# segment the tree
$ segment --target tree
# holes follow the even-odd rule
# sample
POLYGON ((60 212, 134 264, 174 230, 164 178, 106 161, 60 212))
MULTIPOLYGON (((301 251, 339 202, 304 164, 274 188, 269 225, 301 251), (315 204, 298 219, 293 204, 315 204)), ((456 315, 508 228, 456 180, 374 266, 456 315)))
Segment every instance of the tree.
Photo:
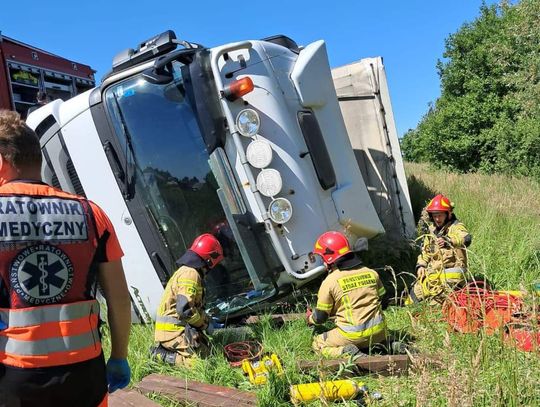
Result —
POLYGON ((518 4, 510 5, 505 2, 493 6, 482 5, 479 16, 472 22, 464 24, 458 31, 446 38, 444 60, 438 62, 437 67, 441 82, 441 96, 430 108, 416 128, 407 132, 401 143, 407 160, 430 162, 449 169, 465 172, 473 171, 498 172, 533 176, 540 179, 540 0, 523 0, 518 4))

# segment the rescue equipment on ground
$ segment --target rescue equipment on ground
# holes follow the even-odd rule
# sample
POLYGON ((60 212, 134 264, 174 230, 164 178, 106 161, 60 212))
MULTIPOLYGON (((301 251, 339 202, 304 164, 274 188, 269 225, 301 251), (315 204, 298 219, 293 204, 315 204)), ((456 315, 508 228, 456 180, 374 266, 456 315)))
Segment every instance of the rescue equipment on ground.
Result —
POLYGON ((290 394, 291 402, 295 404, 314 401, 323 399, 327 401, 346 400, 352 400, 360 396, 367 391, 367 387, 361 382, 350 379, 340 380, 291 385, 290 388, 290 394))
POLYGON ((244 359, 241 365, 243 372, 247 374, 251 383, 255 385, 261 385, 266 384, 270 375, 270 371, 274 371, 277 375, 283 375, 283 369, 280 361, 278 357, 274 352, 270 355, 266 355, 258 360, 252 360, 244 359))
POLYGON ((253 341, 243 341, 239 342, 235 342, 224 346, 224 351, 226 359, 227 359, 232 367, 240 367, 244 360, 253 361, 259 359, 261 355, 263 350, 262 346, 259 342, 253 341))
POLYGON ((511 294, 511 292, 495 291, 491 290, 483 281, 473 281, 463 288, 448 295, 442 309, 444 317, 451 327, 455 330, 462 333, 478 332, 482 327, 486 328, 487 333, 492 333, 499 329, 512 320, 514 316, 522 311, 523 301, 521 297, 511 294))
POLYGON ((540 317, 536 324, 528 322, 523 322, 517 321, 506 324, 504 338, 506 343, 514 346, 523 351, 530 352, 540 350, 540 329, 539 331, 540 317))

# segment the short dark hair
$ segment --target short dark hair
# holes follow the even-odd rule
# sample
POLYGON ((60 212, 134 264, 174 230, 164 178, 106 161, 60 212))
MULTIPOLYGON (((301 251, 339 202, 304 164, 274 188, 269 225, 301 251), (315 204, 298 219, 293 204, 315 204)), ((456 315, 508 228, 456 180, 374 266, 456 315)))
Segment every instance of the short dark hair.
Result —
POLYGON ((0 110, 0 153, 4 160, 8 161, 16 170, 27 169, 41 168, 42 158, 39 140, 35 132, 29 127, 25 123, 17 112, 5 110, 0 110))

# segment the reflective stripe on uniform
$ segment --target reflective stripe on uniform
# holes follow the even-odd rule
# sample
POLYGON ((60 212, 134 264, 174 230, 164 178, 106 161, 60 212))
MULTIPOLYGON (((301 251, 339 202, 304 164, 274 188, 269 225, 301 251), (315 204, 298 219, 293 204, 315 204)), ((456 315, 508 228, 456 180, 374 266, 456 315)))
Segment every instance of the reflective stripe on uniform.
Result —
POLYGON ((444 273, 443 274, 444 278, 448 280, 463 279, 465 278, 465 269, 460 267, 451 267, 453 268, 448 268, 444 269, 444 273))
POLYGON ((15 309, 0 309, 0 319, 10 327, 24 327, 43 324, 49 322, 54 322, 74 320, 93 314, 99 314, 99 302, 92 300, 69 304, 51 305, 46 305, 34 308, 29 313, 27 308, 15 309))
POLYGON ((7 318, 8 328, 0 332, 0 363, 25 368, 34 368, 56 366, 81 362, 100 356, 101 346, 98 327, 99 317, 99 302, 92 300, 67 304, 62 304, 14 309, 1 309, 0 314, 7 318), (44 322, 40 323, 42 317, 44 322))
POLYGON ((195 289, 196 292, 202 292, 203 290, 202 286, 198 283, 198 281, 190 279, 180 279, 176 281, 178 287, 179 286, 189 287, 195 289))
POLYGON ((317 302, 316 307, 316 309, 318 309, 325 312, 328 312, 332 310, 333 306, 332 304, 323 303, 321 302, 317 302))
POLYGON ((344 331, 349 332, 360 332, 373 327, 378 324, 379 324, 384 321, 384 320, 383 316, 379 314, 379 315, 366 322, 361 324, 348 326, 344 325, 339 325, 339 328, 344 331))
POLYGON ((30 356, 45 355, 49 353, 54 353, 68 350, 73 351, 79 350, 95 344, 96 340, 100 336, 97 328, 90 331, 77 335, 53 337, 44 339, 30 341, 14 339, 10 337, 0 337, 0 348, 7 354, 15 354, 23 356, 30 356))
POLYGON ((172 316, 163 316, 157 315, 156 320, 155 329, 165 331, 183 331, 184 329, 185 323, 177 318, 172 316))
POLYGON ((381 297, 385 295, 386 291, 384 287, 382 287, 378 289, 378 296, 381 297))
POLYGON ((352 326, 338 325, 341 334, 346 337, 350 339, 357 339, 375 335, 385 330, 386 326, 383 315, 379 313, 379 315, 364 323, 352 326))
POLYGON ((428 274, 427 277, 430 280, 441 280, 442 283, 445 280, 461 280, 465 279, 465 269, 458 267, 453 267, 451 268, 447 268, 440 272, 436 272, 428 274))
POLYGON ((354 321, 352 313, 352 309, 349 296, 345 294, 342 298, 342 303, 345 309, 345 319, 346 319, 348 323, 352 325, 354 321))
POLYGON ((176 331, 180 332, 184 330, 185 326, 179 325, 172 323, 162 323, 156 322, 155 326, 155 330, 158 331, 176 331))

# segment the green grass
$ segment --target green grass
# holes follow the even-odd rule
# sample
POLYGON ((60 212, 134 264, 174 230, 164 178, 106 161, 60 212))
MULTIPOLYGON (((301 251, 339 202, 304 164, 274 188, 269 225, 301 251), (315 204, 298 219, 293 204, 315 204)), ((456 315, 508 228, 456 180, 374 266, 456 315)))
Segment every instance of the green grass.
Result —
MULTIPOLYGON (((540 406, 540 354, 522 352, 505 344, 500 334, 489 336, 484 333, 464 335, 448 331, 438 309, 423 304, 413 308, 391 307, 385 311, 390 329, 414 337, 414 345, 421 353, 432 355, 437 362, 430 364, 418 362, 408 376, 396 377, 362 376, 357 379, 365 382, 370 390, 380 392, 384 398, 379 401, 368 401, 369 406, 540 406)), ((448 195, 456 203, 456 213, 474 236, 469 252, 471 273, 485 276, 498 288, 528 288, 534 280, 540 279, 540 185, 528 179, 514 179, 500 176, 462 175, 441 172, 422 165, 410 164, 407 168, 411 195, 416 215, 431 196, 440 192, 448 195)), ((213 338, 214 349, 211 357, 200 361, 191 369, 173 368, 150 360, 148 350, 153 341, 153 328, 146 326, 132 326, 129 359, 133 374, 132 385, 151 373, 162 373, 257 392, 260 406, 288 406, 289 385, 338 378, 315 371, 304 374, 296 368, 297 359, 318 359, 311 350, 312 331, 301 321, 288 322, 281 328, 274 328, 267 318, 260 323, 254 326, 252 336, 263 344, 265 351, 278 353, 283 363, 286 375, 279 377, 272 377, 268 384, 259 388, 252 386, 238 368, 230 368, 221 351, 223 345, 246 337, 227 330, 220 332, 213 338)), ((384 252, 372 253, 367 257, 371 266, 383 267, 391 262, 395 273, 409 272, 415 254, 407 251, 391 256, 384 252)), ((176 402, 162 396, 154 396, 154 400, 164 406, 178 406, 176 402)), ((321 401, 311 405, 317 406, 332 404, 321 401)), ((385 281, 391 281, 395 278, 388 274, 385 281)), ((299 305, 298 311, 303 311, 303 306, 299 305)), ((340 405, 354 405, 346 402, 340 405)))

